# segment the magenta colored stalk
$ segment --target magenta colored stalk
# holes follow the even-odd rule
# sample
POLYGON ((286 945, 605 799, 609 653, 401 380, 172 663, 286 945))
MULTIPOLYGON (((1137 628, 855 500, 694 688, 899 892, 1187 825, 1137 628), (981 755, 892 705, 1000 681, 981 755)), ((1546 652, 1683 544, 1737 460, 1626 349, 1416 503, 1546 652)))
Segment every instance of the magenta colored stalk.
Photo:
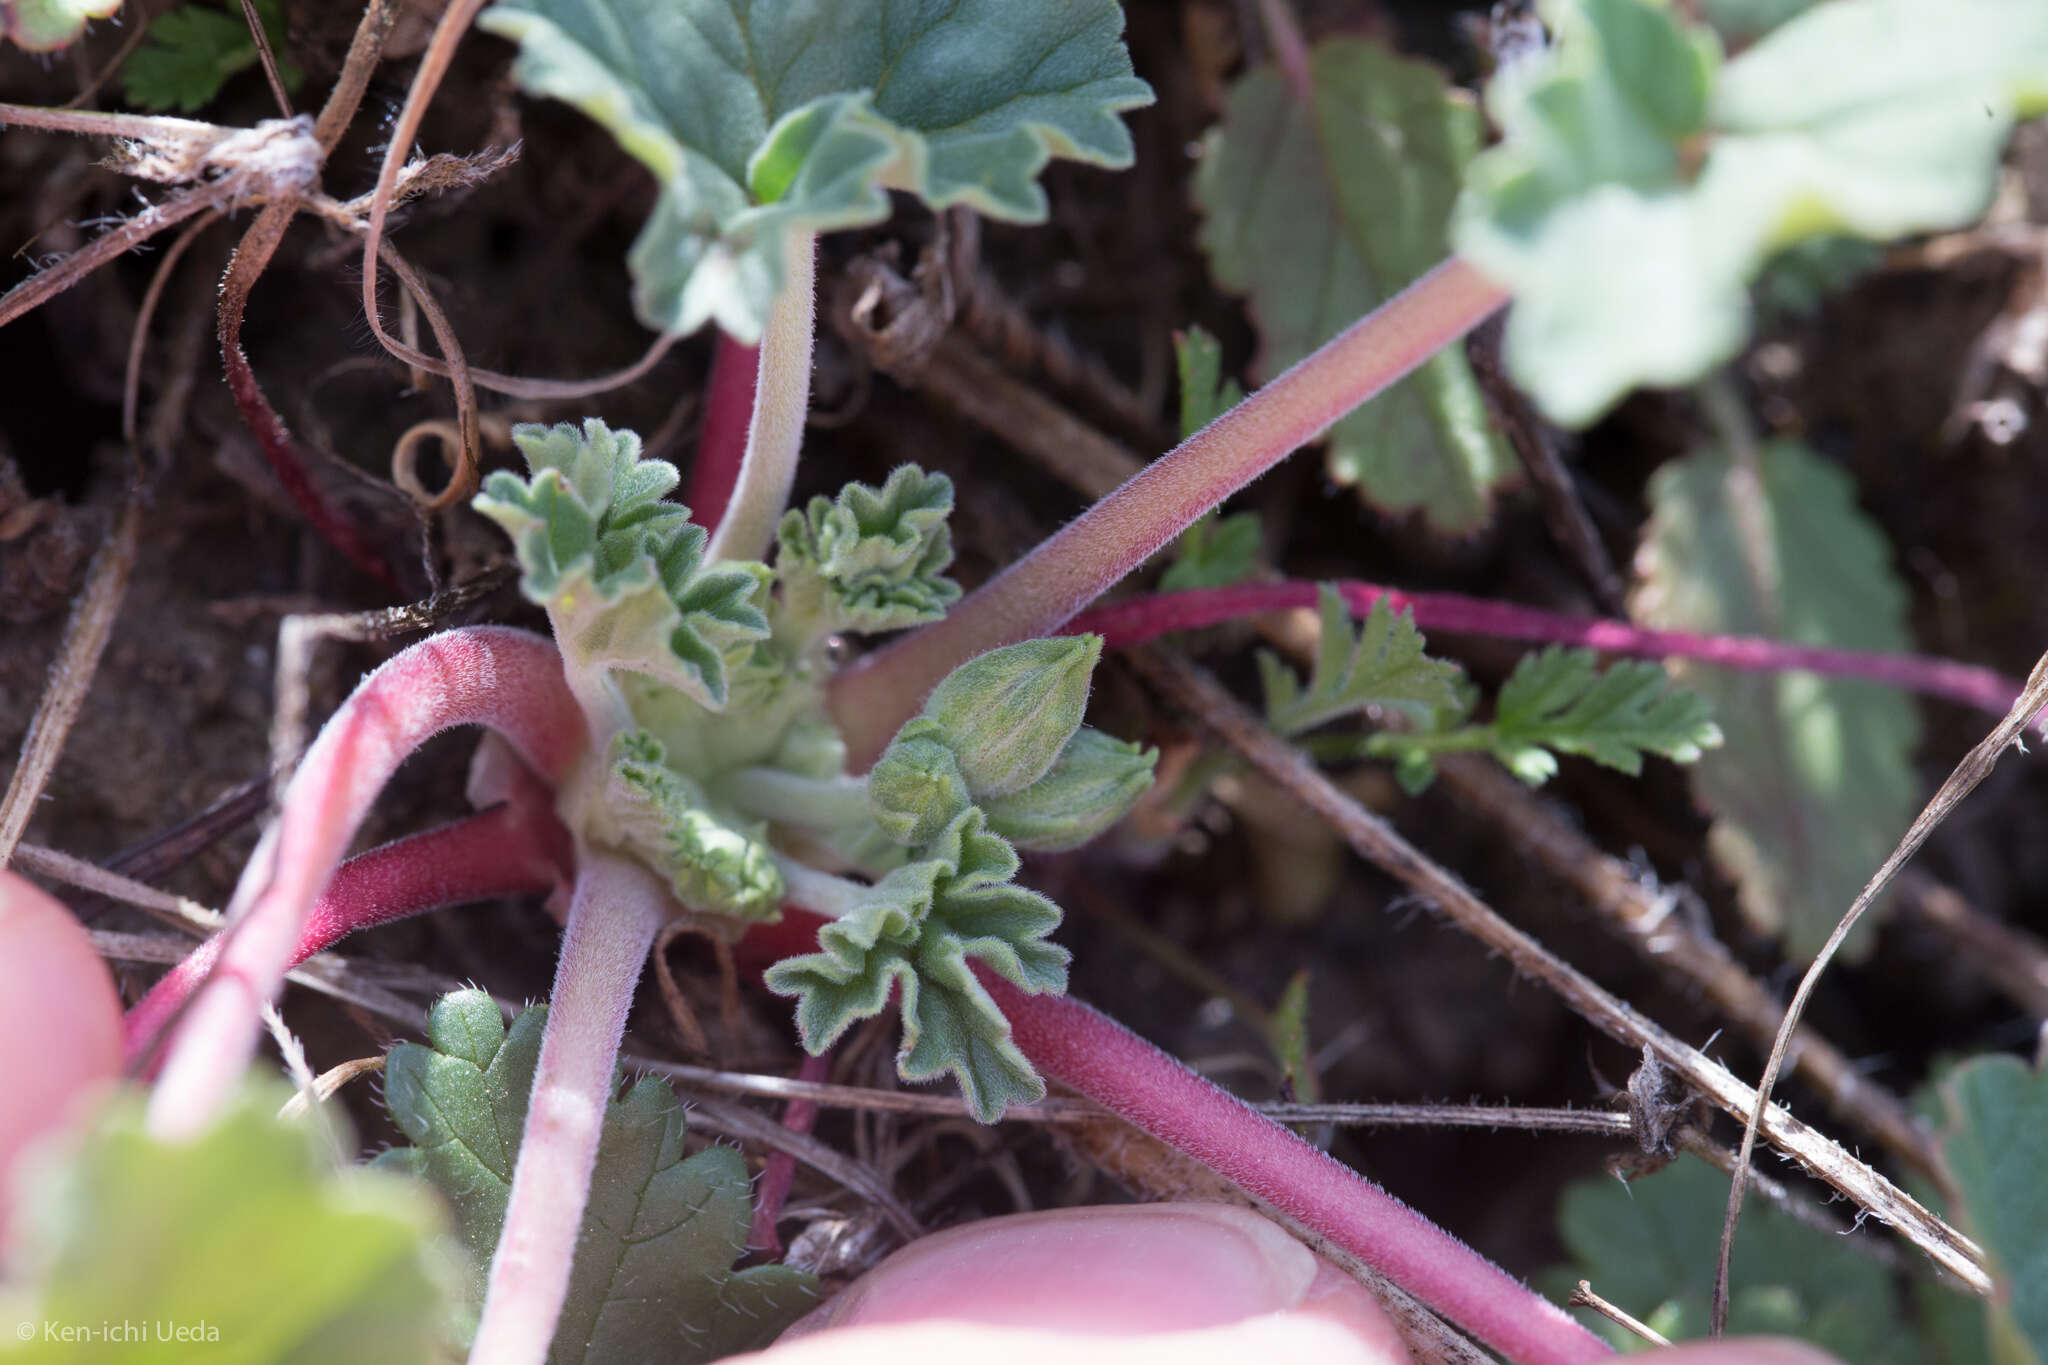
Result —
MULTIPOLYGON (((1515 604, 1444 593, 1410 593, 1352 579, 1336 583, 1352 612, 1362 618, 1383 598, 1393 611, 1412 610, 1416 624, 1426 630, 1582 646, 1611 654, 1655 659, 1683 658, 1746 671, 1806 671, 1825 676, 1865 679, 1943 698, 2003 716, 2022 692, 2022 684, 1990 669, 1933 657, 1799 645, 1760 637, 1708 635, 1643 628, 1627 622, 1575 617, 1515 604)), ((1319 584, 1297 580, 1144 595, 1091 609, 1068 621, 1065 632, 1101 634, 1109 648, 1131 647, 1176 631, 1200 628, 1262 612, 1316 605, 1319 584)))
POLYGON ((1212 508, 1503 306, 1508 295, 1460 259, 1440 265, 1144 470, 962 602, 943 619, 868 656, 832 679, 828 701, 856 771, 869 764, 937 682, 955 666, 987 650, 1054 631, 1212 508))
MULTIPOLYGON (((778 1254, 782 1249, 777 1230, 780 1213, 792 1187, 796 1163, 794 1153, 778 1149, 768 1157, 758 1186, 748 1243, 749 1248, 778 1254)), ((795 1099, 786 1104, 782 1120, 785 1129, 799 1135, 809 1135, 820 1110, 815 1100, 795 1099)), ((806 1055, 801 1062, 797 1080, 809 1083, 823 1082, 829 1078, 830 1049, 826 1053, 815 1056, 806 1055)))
POLYGON ((322 729, 286 790, 279 816, 257 846, 230 902, 225 944, 171 1039, 161 1078, 151 1096, 147 1125, 158 1137, 184 1137, 202 1128, 231 1094, 256 1047, 262 1005, 275 997, 314 904, 330 882, 370 803, 405 756, 428 738, 455 725, 484 724, 499 732, 536 773, 558 783, 586 743, 582 714, 564 680, 560 655, 546 638, 503 627, 480 626, 440 633, 400 653, 370 674, 322 729))
POLYGON ((695 524, 714 531, 722 519, 737 483, 745 455, 759 367, 759 347, 742 344, 720 330, 707 386, 707 397, 685 501, 695 524))
MULTIPOLYGON (((553 814, 549 789, 529 775, 533 792, 451 824, 382 845, 344 862, 310 913, 286 964, 287 972, 355 932, 447 906, 545 892, 568 880, 574 859, 570 836, 553 814)), ((227 939, 217 934, 168 971, 124 1018, 125 1065, 139 1070, 159 1033, 212 970, 227 939)))
POLYGON ((240 344, 241 309, 223 309, 220 318, 220 335, 225 375, 235 404, 284 490, 315 530, 357 568, 394 593, 400 589, 391 566, 373 549, 357 520, 322 488, 311 472, 309 458, 266 397, 240 344))
POLYGON ((1284 1127, 1266 1118, 1099 1012, 1068 997, 1028 994, 985 970, 979 976, 1010 1023, 1015 1042, 1044 1076, 1070 1086, 1177 1150, 1195 1158, 1367 1262, 1517 1365, 1577 1365, 1609 1356, 1611 1348, 1555 1306, 1421 1215, 1284 1127))
POLYGON ((542 1365, 547 1360, 568 1286, 629 1006, 656 930, 672 909, 666 889, 638 862, 586 849, 581 856, 518 1158, 469 1365, 542 1365))

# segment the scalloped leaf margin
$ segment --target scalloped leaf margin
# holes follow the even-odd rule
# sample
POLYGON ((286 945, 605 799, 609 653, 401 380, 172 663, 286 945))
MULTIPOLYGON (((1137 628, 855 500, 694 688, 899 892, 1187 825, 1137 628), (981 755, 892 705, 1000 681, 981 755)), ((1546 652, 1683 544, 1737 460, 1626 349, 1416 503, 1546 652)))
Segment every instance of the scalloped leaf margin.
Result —
POLYGON ((572 103, 606 128, 656 175, 662 193, 630 256, 638 314, 649 327, 687 334, 710 320, 741 341, 757 341, 781 278, 787 235, 873 224, 888 217, 890 188, 914 193, 935 209, 963 203, 992 219, 1041 222, 1048 206, 1036 176, 1056 156, 1120 170, 1133 162, 1134 145, 1118 114, 1153 102, 1151 88, 1132 74, 1116 0, 835 0, 831 3, 755 5, 742 0, 505 0, 480 16, 479 25, 521 44, 515 75, 528 92, 572 103))

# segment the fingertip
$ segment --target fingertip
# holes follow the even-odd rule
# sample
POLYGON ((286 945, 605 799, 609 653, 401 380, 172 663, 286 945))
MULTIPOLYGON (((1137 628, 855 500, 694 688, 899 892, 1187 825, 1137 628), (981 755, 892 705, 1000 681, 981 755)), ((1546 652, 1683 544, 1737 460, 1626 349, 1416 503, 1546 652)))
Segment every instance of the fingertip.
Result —
POLYGON ((6 1228, 12 1201, 8 1174, 25 1148, 74 1117, 85 1094, 118 1076, 121 1064, 121 1004, 111 976, 84 929, 66 906, 15 873, 0 870, 0 1073, 7 1085, 0 1097, 0 1232, 6 1228))

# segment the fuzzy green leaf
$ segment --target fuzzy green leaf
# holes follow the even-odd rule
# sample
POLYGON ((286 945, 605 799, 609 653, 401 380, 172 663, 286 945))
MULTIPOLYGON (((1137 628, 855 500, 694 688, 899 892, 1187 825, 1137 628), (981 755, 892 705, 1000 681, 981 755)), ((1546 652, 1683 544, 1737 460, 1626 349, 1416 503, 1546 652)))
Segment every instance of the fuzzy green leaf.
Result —
POLYGON ((1989 1309, 1994 1339, 2012 1347, 2001 1358, 2048 1362, 2048 1181, 2048 1078, 2009 1055, 1976 1058, 1958 1067, 1943 1087, 1952 1127, 1942 1146, 1942 1158, 1958 1195, 1963 1223, 1990 1252, 1999 1290, 1989 1309))
POLYGON ((835 499, 813 497, 807 508, 786 511, 778 529, 779 554, 776 564, 783 614, 808 638, 841 631, 870 633, 900 629, 941 619, 962 591, 944 572, 953 558, 947 519, 953 507, 952 482, 943 474, 928 475, 912 464, 894 470, 880 490, 858 482, 848 484, 835 499))
MULTIPOLYGON (((144 42, 124 63, 120 73, 127 102, 149 110, 195 112, 213 100, 230 77, 257 64, 259 57, 246 21, 239 9, 231 12, 193 3, 158 17, 151 24, 144 42)), ((256 7, 278 59, 280 76, 289 92, 297 89, 304 76, 283 52, 283 24, 276 0, 259 0, 256 7)))
POLYGON ((524 570, 521 587, 529 599, 548 609, 556 639, 573 674, 609 670, 640 674, 685 693, 702 706, 719 709, 727 699, 729 659, 769 633, 769 624, 758 603, 767 570, 759 565, 703 562, 706 533, 688 522, 688 508, 662 500, 679 479, 672 465, 641 458, 638 436, 589 418, 580 432, 570 425, 516 427, 513 434, 533 473, 528 481, 502 470, 489 476, 474 505, 511 535, 524 570))
POLYGON ((80 36, 89 20, 110 17, 120 9, 122 0, 0 0, 0 34, 17 46, 30 52, 49 52, 66 47, 80 36))
MULTIPOLYGON (((1610 1176, 1597 1176, 1569 1186, 1559 1208, 1559 1233, 1574 1263, 1551 1278, 1564 1288, 1587 1278, 1601 1295, 1675 1341, 1706 1336, 1717 1244, 1727 1197, 1727 1178, 1698 1160, 1681 1159, 1667 1168, 1624 1185, 1610 1176)), ((1778 1334, 1799 1337, 1858 1365, 1912 1365, 1928 1358, 1916 1343, 1886 1268, 1834 1236, 1803 1226, 1773 1207, 1752 1199, 1737 1230, 1731 1267, 1729 1332, 1733 1335, 1778 1334)), ((1643 1345, 1615 1325, 1586 1311, 1584 1321, 1623 1349, 1643 1345)))
POLYGON ((1811 236, 1848 235, 1880 240, 1970 223, 1990 203, 2000 151, 2015 119, 2048 108, 2048 9, 2032 0, 1829 0, 1803 11, 1724 66, 1715 36, 1652 0, 1558 0, 1552 7, 1557 41, 1549 56, 1504 70, 1487 95, 1504 140, 1473 162, 1452 232, 1459 251, 1516 292, 1505 341, 1509 369, 1556 421, 1586 425, 1633 386, 1689 383, 1736 353, 1751 331, 1748 286, 1776 253, 1811 236))
MULTIPOLYGON (((1716 859, 1735 878, 1743 911, 1761 928, 1781 934, 1790 954, 1811 957, 1919 809, 1919 785, 1910 762, 1919 729, 1913 701, 1892 688, 1859 680, 1831 680, 1799 672, 1749 673, 1679 663, 1675 674, 1709 701, 1727 742, 1691 769, 1694 794, 1715 819, 1708 843, 1716 859)), ((1799 644, 1891 651, 1909 649, 1905 595, 1882 532, 1858 510, 1848 475, 1794 442, 1770 442, 1759 449, 1754 476, 1718 451, 1704 451, 1659 469, 1650 486, 1652 513, 1637 561, 1643 576, 1630 610, 1638 622, 1664 629, 1772 637, 1799 644)), ((1854 956, 1867 948, 1877 916, 1867 916, 1844 948, 1854 956)))
POLYGON ((993 1123, 1009 1105, 1043 1098, 1045 1084, 1012 1040, 1008 1023, 973 973, 969 959, 978 960, 1029 993, 1062 993, 1066 985, 1067 950, 1044 940, 1060 921, 1060 908, 1039 894, 1011 884, 1020 863, 1009 843, 985 829, 982 811, 970 808, 927 847, 921 860, 897 869, 864 891, 850 911, 819 929, 820 952, 779 962, 763 978, 773 992, 797 998, 797 1025, 805 1048, 816 1056, 854 1024, 885 1009, 894 986, 902 991, 903 1040, 896 1061, 905 1080, 928 1080, 951 1071, 977 1118, 993 1123))
MULTIPOLYGON (((1446 226, 1464 167, 1482 143, 1481 120, 1469 101, 1452 91, 1435 69, 1355 38, 1318 43, 1311 55, 1312 96, 1305 104, 1273 67, 1257 69, 1235 84, 1223 123, 1209 135, 1196 181, 1196 196, 1207 219, 1201 237, 1217 282, 1249 297, 1262 342, 1259 370, 1276 375, 1440 261, 1447 252, 1446 226)), ((1516 468, 1510 453, 1491 427, 1482 395, 1459 347, 1449 347, 1431 358, 1417 372, 1337 423, 1329 432, 1328 469, 1374 506, 1395 514, 1418 510, 1436 529, 1475 531, 1489 516, 1492 490, 1516 468)))
POLYGON ((936 724, 929 732, 952 749, 971 794, 978 799, 1018 792, 1046 774, 1082 723, 1092 673, 1101 653, 1102 637, 1088 634, 1025 641, 986 652, 952 670, 932 691, 921 714, 936 724))
POLYGON ((1222 377, 1222 346, 1215 337, 1199 326, 1192 326, 1174 336, 1179 395, 1179 425, 1183 439, 1197 433, 1244 398, 1243 388, 1236 381, 1222 377))
POLYGON ((1535 655, 1524 655, 1498 695, 1492 749, 1497 758, 1525 781, 1536 786, 1556 773, 1555 751, 1579 755, 1633 776, 1640 773, 1643 752, 1655 753, 1680 763, 1696 763, 1704 750, 1719 747, 1723 737, 1706 702, 1694 692, 1673 685, 1661 665, 1642 661, 1617 661, 1602 671, 1593 651, 1552 646, 1535 655))
MULTIPOLYGON (((549 1360, 552 1365, 653 1358, 687 1365, 759 1348, 811 1305, 816 1291, 811 1277, 781 1266, 730 1269, 744 1243, 750 1215, 749 1181, 739 1152, 715 1146, 685 1159, 683 1111, 666 1085, 650 1077, 610 1101, 567 1297, 549 1360)), ((394 1121, 416 1145, 379 1158, 429 1178, 455 1205, 464 1239, 477 1255, 478 1286, 499 1237, 546 1016, 545 1006, 524 1011, 507 1032, 494 1003, 480 991, 445 996, 430 1014, 429 1045, 404 1044, 392 1049, 387 1065, 386 1100, 394 1121)))
POLYGON ((889 838, 903 845, 920 846, 933 840, 974 802, 953 750, 941 738, 941 727, 928 717, 919 716, 906 723, 867 774, 865 792, 867 807, 874 821, 889 838))
POLYGON ((668 765, 662 743, 646 730, 632 730, 616 737, 596 833, 611 837, 667 878, 676 898, 688 909, 749 921, 769 922, 780 918, 784 882, 767 841, 765 826, 737 819, 713 809, 699 785, 668 765))
POLYGON ((335 1167, 340 1146, 321 1123, 277 1119, 286 1090, 251 1086, 208 1130, 190 1141, 165 1142, 144 1133, 140 1096, 116 1096, 80 1147, 23 1185, 8 1282, 0 1291, 0 1319, 37 1328, 23 1339, 7 1331, 7 1359, 76 1365, 151 1360, 227 1359, 341 1365, 367 1360, 424 1364, 443 1359, 443 1340, 462 1284, 440 1209, 424 1188, 386 1173, 335 1167), (183 1329, 198 1335, 166 1343, 159 1332, 183 1329), (67 1342, 54 1334, 67 1327, 87 1333, 67 1342), (141 1341, 125 1336, 130 1324, 144 1334, 141 1341))
POLYGON ((1159 589, 1169 592, 1201 588, 1233 586, 1257 575, 1264 531, 1258 513, 1248 512, 1219 517, 1212 513, 1189 526, 1179 539, 1176 560, 1160 577, 1159 589))
POLYGON ((1383 598, 1376 600, 1362 627, 1354 634, 1343 595, 1332 585, 1324 584, 1319 591, 1320 647, 1309 681, 1304 689, 1291 669, 1269 650, 1258 655, 1269 724, 1281 734, 1296 735, 1328 721, 1375 705, 1456 708, 1459 700, 1455 685, 1461 673, 1456 665, 1426 656, 1424 639, 1407 610, 1396 617, 1383 598))
POLYGON ((1065 851, 1091 841, 1122 818, 1151 787, 1159 751, 1117 739, 1085 725, 1072 736, 1047 774, 1017 793, 986 798, 981 804, 990 829, 1021 847, 1041 851, 1065 851))
POLYGON ((913 192, 935 209, 962 203, 991 218, 1042 221, 1047 203, 1035 177, 1053 155, 1118 169, 1131 163, 1134 148, 1118 112, 1152 102, 1149 87, 1134 77, 1120 37, 1124 17, 1114 0, 958 0, 901 4, 886 0, 760 5, 733 0, 505 0, 479 18, 480 26, 521 42, 516 75, 528 92, 571 102, 605 127, 655 174, 661 195, 630 256, 639 315, 650 327, 689 333, 710 319, 742 341, 757 339, 781 279, 786 236, 877 223, 888 217, 888 189, 913 192))

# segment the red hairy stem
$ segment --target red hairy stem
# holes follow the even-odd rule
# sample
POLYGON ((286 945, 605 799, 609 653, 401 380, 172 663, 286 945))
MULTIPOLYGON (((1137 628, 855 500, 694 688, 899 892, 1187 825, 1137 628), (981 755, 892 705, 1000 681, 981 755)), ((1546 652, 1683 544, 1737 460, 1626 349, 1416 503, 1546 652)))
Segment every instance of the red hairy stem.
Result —
POLYGON ((639 975, 659 925, 674 908, 663 885, 638 862, 590 850, 581 858, 500 1239, 492 1258, 485 1301, 470 1358, 471 1365, 542 1365, 547 1360, 567 1289, 628 1011, 639 975))
MULTIPOLYGON (((783 1249, 776 1230, 780 1212, 791 1190, 797 1161, 793 1153, 778 1149, 768 1157, 757 1190, 748 1243, 750 1249, 778 1253, 783 1249)), ((786 1104, 782 1121, 784 1129, 801 1136, 811 1133, 820 1108, 815 1100, 795 1099, 786 1104)), ((801 1082, 818 1083, 829 1079, 829 1049, 827 1054, 803 1057, 797 1078, 801 1082)))
POLYGON ((322 729, 286 790, 278 817, 258 844, 230 902, 224 947, 173 1036, 149 1109, 148 1127, 160 1137, 186 1136, 204 1126, 231 1092, 255 1049, 261 1005, 274 998, 313 906, 329 883, 370 804, 403 758, 432 735, 455 726, 481 723, 500 733, 531 768, 551 782, 559 782, 586 744, 582 714, 564 680, 560 654, 545 638, 505 627, 477 626, 438 634, 400 653, 370 674, 322 729))
POLYGON ((250 290, 276 250, 293 215, 295 206, 288 202, 274 202, 264 209, 238 246, 222 284, 218 318, 218 334, 229 391, 243 419, 285 491, 313 528, 351 563, 392 592, 401 591, 391 566, 373 549, 357 521, 319 485, 311 471, 309 460, 261 389, 241 344, 242 323, 250 290))
POLYGON ((1485 319, 1507 301, 1506 293, 1455 257, 1440 265, 1144 470, 966 599, 943 619, 874 653, 833 678, 828 701, 857 771, 869 764, 936 683, 955 666, 987 650, 1054 631, 1217 504, 1485 319))
MULTIPOLYGON (((1356 580, 1336 583, 1352 613, 1362 618, 1382 599, 1393 611, 1412 610, 1417 626, 1426 630, 1582 646, 1611 654, 1657 659, 1683 658, 1746 671, 1806 671, 1825 676, 1863 679, 1940 697, 2003 716, 2022 692, 2022 684, 1991 669, 1933 657, 1801 645, 1759 637, 1711 635, 1643 628, 1624 621, 1574 617, 1516 604, 1443 593, 1410 593, 1356 580)), ((1066 623, 1064 633, 1100 633, 1109 648, 1131 648, 1176 631, 1200 628, 1267 611, 1314 606, 1320 585, 1297 580, 1144 595, 1087 610, 1066 623)))
POLYGON ((1558 1308, 1388 1193, 1089 1006, 1062 996, 1027 994, 994 973, 977 973, 1011 1025, 1013 1039, 1041 1073, 1082 1093, 1173 1148, 1200 1161, 1360 1258, 1517 1365, 1577 1365, 1609 1356, 1612 1349, 1558 1308))
MULTIPOLYGON (((995 974, 978 968, 976 973, 1010 1023, 1013 1039, 1043 1075, 1068 1086, 1290 1215, 1368 1263, 1518 1365, 1575 1365, 1609 1356, 1611 1349, 1561 1310, 1382 1189, 1089 1006, 1062 996, 1028 994, 995 974)), ((816 932, 827 920, 789 906, 780 921, 751 930, 736 953, 748 969, 816 948, 816 932)))
MULTIPOLYGON (((448 825, 388 843, 344 862, 308 916, 285 967, 288 971, 355 932, 452 905, 547 892, 569 880, 573 863, 572 840, 553 812, 550 788, 528 774, 529 793, 448 825)), ((216 935, 165 974, 124 1019, 124 1062, 132 1071, 141 1068, 157 1036, 211 971, 227 939, 216 935)))
POLYGON ((705 408, 685 500, 695 524, 714 531, 722 519, 738 481, 745 455, 759 368, 759 348, 742 343, 720 331, 708 382, 705 408))

